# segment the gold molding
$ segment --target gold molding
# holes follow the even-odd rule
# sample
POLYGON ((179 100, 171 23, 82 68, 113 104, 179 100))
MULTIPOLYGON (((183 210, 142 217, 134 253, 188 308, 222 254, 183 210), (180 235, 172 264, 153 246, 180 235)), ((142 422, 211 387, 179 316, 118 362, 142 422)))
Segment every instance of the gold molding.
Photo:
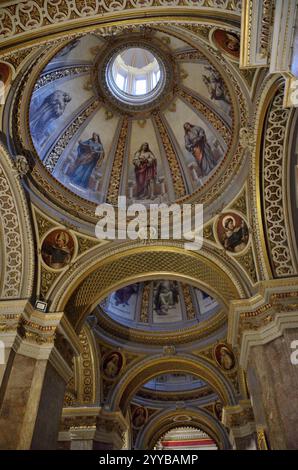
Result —
POLYGON ((59 22, 42 27, 36 30, 29 28, 27 32, 23 30, 21 34, 14 34, 1 40, 2 45, 5 46, 5 52, 20 47, 25 43, 32 45, 41 39, 48 42, 52 37, 66 37, 73 33, 83 33, 90 32, 104 25, 106 27, 112 27, 114 23, 123 24, 147 23, 150 17, 157 22, 161 19, 167 21, 171 20, 179 22, 183 21, 187 18, 191 19, 194 24, 200 22, 204 24, 208 21, 220 25, 222 21, 226 24, 228 21, 232 26, 237 20, 240 24, 240 12, 235 11, 235 7, 231 5, 229 11, 218 7, 210 8, 210 1, 208 0, 207 5, 209 8, 201 8, 197 6, 186 7, 183 1, 183 6, 170 6, 146 7, 142 6, 139 10, 134 10, 129 2, 127 6, 127 10, 113 11, 110 13, 101 13, 94 17, 89 15, 79 19, 70 19, 65 22, 59 22))

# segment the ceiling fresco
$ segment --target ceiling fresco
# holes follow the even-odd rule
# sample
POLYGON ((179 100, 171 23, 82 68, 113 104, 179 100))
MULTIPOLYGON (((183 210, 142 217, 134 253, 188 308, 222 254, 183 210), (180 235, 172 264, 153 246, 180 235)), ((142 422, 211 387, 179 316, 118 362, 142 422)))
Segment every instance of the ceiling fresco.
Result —
POLYGON ((143 387, 150 390, 162 392, 162 391, 171 392, 175 392, 193 390, 206 386, 205 382, 197 377, 188 374, 176 373, 177 374, 171 373, 173 374, 165 374, 158 376, 146 383, 143 387))
POLYGON ((127 326, 137 328, 148 328, 153 329, 168 328, 172 329, 190 326, 208 319, 217 313, 220 309, 219 303, 209 295, 201 290, 180 282, 164 279, 166 280, 142 282, 129 285, 120 289, 113 293, 101 302, 100 307, 106 314, 116 321, 127 326))
POLYGON ((57 180, 74 193, 91 202, 109 202, 110 189, 114 182, 116 166, 121 153, 121 169, 118 194, 127 196, 129 202, 156 203, 174 201, 182 195, 189 195, 206 183, 226 154, 230 143, 233 111, 227 87, 221 75, 202 53, 180 40, 159 32, 153 32, 151 42, 132 35, 131 49, 128 44, 124 53, 117 42, 92 34, 76 39, 59 51, 46 65, 35 84, 30 102, 29 115, 29 124, 32 141, 38 155, 47 169, 57 180), (113 93, 114 87, 109 83, 115 79, 115 66, 117 66, 116 78, 125 91, 133 88, 127 81, 134 79, 134 97, 143 99, 135 105, 113 93), (155 68, 158 60, 159 68, 153 73, 148 62, 148 56, 155 68), (144 86, 151 90, 148 95, 141 90, 144 86), (116 61, 123 56, 128 63, 116 61), (126 75, 122 73, 125 65, 126 75))

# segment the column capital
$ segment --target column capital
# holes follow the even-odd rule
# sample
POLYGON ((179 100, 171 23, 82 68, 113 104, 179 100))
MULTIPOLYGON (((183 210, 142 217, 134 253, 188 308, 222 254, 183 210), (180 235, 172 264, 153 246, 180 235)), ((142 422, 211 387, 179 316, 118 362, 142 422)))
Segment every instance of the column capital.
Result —
POLYGON ((0 301, 0 338, 3 342, 6 348, 12 348, 16 353, 39 360, 49 360, 61 376, 67 381, 73 374, 71 369, 73 356, 79 354, 81 350, 81 346, 79 338, 67 319, 63 312, 45 313, 35 309, 27 299, 19 299, 21 300, 0 301))
POLYGON ((86 440, 94 440, 95 436, 96 430, 97 419, 101 409, 100 407, 71 407, 67 408, 64 408, 62 412, 62 419, 60 427, 59 437, 59 441, 86 440))
POLYGON ((238 404, 233 406, 227 406, 223 408, 222 421, 223 424, 230 429, 238 428, 240 434, 241 430, 249 425, 251 433, 252 428, 255 431, 254 416, 250 400, 240 400, 238 404))
POLYGON ((104 408, 102 408, 98 417, 97 422, 97 430, 95 440, 101 442, 105 442, 112 445, 113 449, 121 449, 125 441, 124 435, 128 428, 128 424, 123 415, 121 411, 110 411, 104 408))
POLYGON ((222 423, 229 429, 230 433, 230 439, 236 449, 239 445, 242 439, 248 438, 249 444, 246 441, 246 445, 251 446, 251 442, 253 442, 253 448, 255 444, 254 436, 256 432, 256 426, 253 412, 250 400, 240 400, 238 405, 232 406, 226 406, 223 410, 222 423))
POLYGON ((62 414, 62 421, 59 434, 59 441, 67 441, 82 440, 87 441, 91 440, 95 442, 107 445, 114 449, 120 449, 123 447, 124 439, 124 434, 128 428, 128 424, 120 410, 113 412, 100 407, 70 407, 68 408, 64 408, 62 414))
POLYGON ((228 342, 239 351, 239 360, 240 364, 243 369, 247 368, 250 347, 266 344, 282 335, 285 329, 298 328, 298 278, 293 278, 285 280, 276 280, 266 281, 259 283, 257 294, 251 298, 232 302, 230 307, 228 323, 228 342))

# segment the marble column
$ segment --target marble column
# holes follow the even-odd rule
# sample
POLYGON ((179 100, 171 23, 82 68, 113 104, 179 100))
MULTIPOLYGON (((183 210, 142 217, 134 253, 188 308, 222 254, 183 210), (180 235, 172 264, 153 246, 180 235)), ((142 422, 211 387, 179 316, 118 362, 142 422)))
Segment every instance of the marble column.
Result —
POLYGON ((28 303, 25 304, 22 312, 14 312, 9 305, 10 312, 3 313, 4 307, 1 301, 0 318, 0 324, 7 328, 1 328, 0 339, 6 346, 6 362, 0 389, 0 449, 55 449, 56 445, 66 383, 72 375, 71 364, 73 355, 79 353, 79 340, 64 316, 63 312, 53 313, 45 313, 37 311, 28 303))
POLYGON ((294 340, 298 340, 298 328, 284 330, 283 335, 269 342, 262 345, 257 345, 250 348, 247 365, 247 377, 248 387, 250 391, 255 414, 258 424, 267 430, 268 439, 272 449, 298 449, 298 443, 298 366, 291 364, 291 344, 294 340))
POLYGON ((298 298, 297 279, 291 279, 286 282, 278 281, 268 281, 261 284, 259 288, 259 293, 253 298, 245 301, 237 302, 232 306, 230 313, 228 338, 234 348, 238 348, 240 365, 246 370, 248 388, 250 395, 258 433, 258 440, 263 434, 263 446, 274 450, 298 448, 298 393, 298 366, 293 361, 293 346, 298 339, 298 298))
POLYGON ((0 303, 0 345, 1 349, 0 374, 0 387, 2 382, 2 381, 11 351, 17 335, 17 331, 18 325, 21 315, 25 310, 28 304, 28 300, 2 300, 0 303))

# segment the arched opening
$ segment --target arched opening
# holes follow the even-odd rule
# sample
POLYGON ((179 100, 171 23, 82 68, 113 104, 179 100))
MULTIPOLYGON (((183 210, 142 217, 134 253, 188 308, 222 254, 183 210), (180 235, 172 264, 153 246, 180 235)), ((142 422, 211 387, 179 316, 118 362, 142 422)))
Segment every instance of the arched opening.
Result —
POLYGON ((166 431, 156 442, 154 445, 153 450, 161 450, 168 451, 181 450, 179 451, 194 450, 198 451, 205 450, 218 450, 217 444, 207 433, 196 427, 190 426, 173 426, 170 430, 166 431))

